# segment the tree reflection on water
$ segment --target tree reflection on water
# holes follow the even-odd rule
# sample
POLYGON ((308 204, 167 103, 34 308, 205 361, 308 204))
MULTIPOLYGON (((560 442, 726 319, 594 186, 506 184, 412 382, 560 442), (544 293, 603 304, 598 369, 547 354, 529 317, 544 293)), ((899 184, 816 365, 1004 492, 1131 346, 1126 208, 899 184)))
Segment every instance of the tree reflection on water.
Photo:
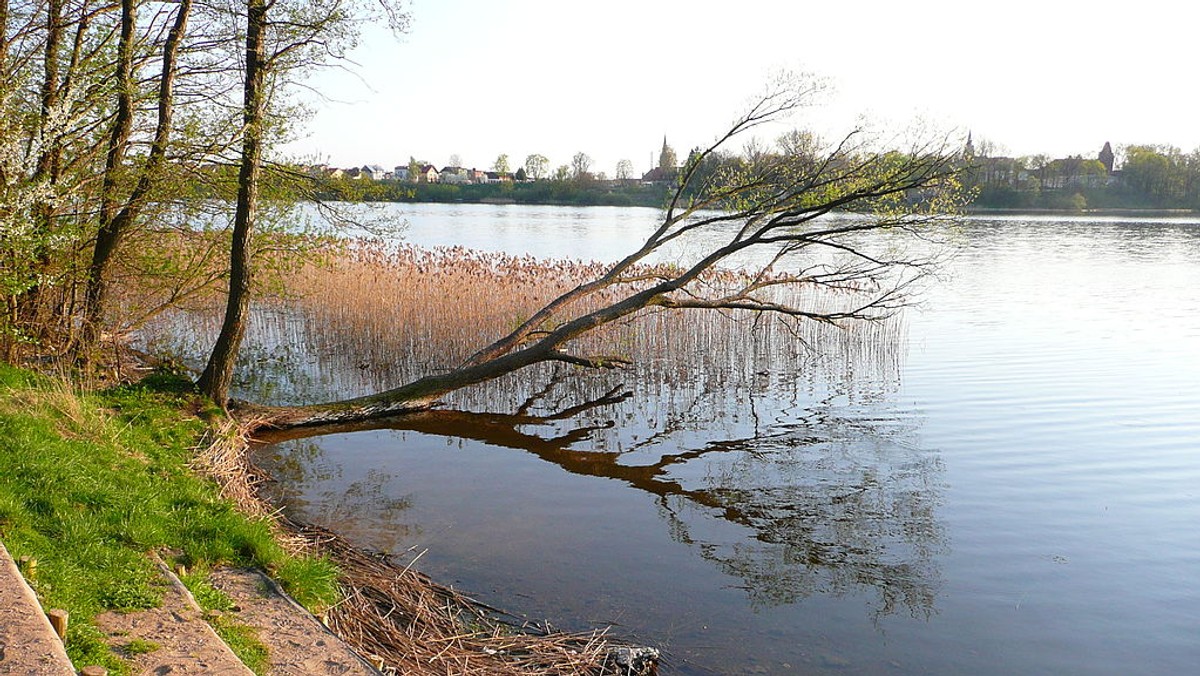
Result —
POLYGON ((551 385, 509 414, 435 410, 370 423, 289 431, 266 441, 375 429, 405 430, 526 451, 573 474, 618 480, 653 496, 672 536, 737 580, 754 608, 790 604, 814 594, 874 593, 873 612, 879 616, 902 611, 918 617, 932 614, 939 580, 935 557, 944 547, 944 536, 936 518, 941 468, 936 455, 922 452, 905 443, 913 432, 903 421, 887 417, 867 418, 836 402, 844 398, 834 394, 795 414, 790 421, 742 438, 709 442, 674 452, 646 452, 645 446, 670 447, 670 426, 634 447, 614 452, 595 451, 594 438, 617 426, 616 419, 602 415, 632 397, 629 391, 614 389, 585 403, 553 411, 533 412, 539 399, 545 399, 551 385), (711 519, 741 527, 745 536, 729 539, 727 530, 706 527, 711 519), (725 532, 724 538, 699 534, 725 532))

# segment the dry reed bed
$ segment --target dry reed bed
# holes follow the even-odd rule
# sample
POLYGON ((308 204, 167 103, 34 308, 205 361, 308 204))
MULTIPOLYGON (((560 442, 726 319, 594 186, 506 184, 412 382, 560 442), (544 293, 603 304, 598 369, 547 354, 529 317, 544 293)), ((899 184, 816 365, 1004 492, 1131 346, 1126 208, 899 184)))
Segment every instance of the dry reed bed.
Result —
MULTIPOLYGON (((349 397, 389 388, 457 365, 468 355, 505 334, 547 302, 568 289, 601 275, 607 266, 595 262, 557 261, 475 251, 459 247, 430 249, 356 240, 308 257, 286 269, 277 292, 253 304, 239 372, 246 384, 270 383, 270 387, 241 394, 279 405, 349 397)), ((845 378, 844 363, 855 362, 854 374, 886 374, 895 370, 895 343, 902 326, 896 321, 827 325, 809 321, 782 322, 770 317, 711 311, 648 311, 578 339, 571 348, 579 354, 620 354, 634 359, 635 367, 619 374, 591 374, 568 383, 571 396, 597 397, 620 381, 638 392, 674 394, 697 388, 727 390, 762 389, 764 371, 775 388, 806 388, 815 378, 845 378)), ((145 334, 167 337, 148 349, 172 352, 199 367, 220 326, 219 296, 193 296, 190 309, 160 316, 145 334)), ((447 396, 448 405, 471 409, 511 408, 539 389, 560 365, 542 365, 447 396)), ((778 289, 779 299, 822 311, 845 303, 852 295, 813 287, 778 289)), ((722 270, 705 281, 717 288, 728 288, 745 280, 740 274, 722 270)), ((632 287, 615 288, 579 306, 580 311, 613 299, 632 287)), ((139 289, 126 287, 126 303, 138 303, 139 289)))
MULTIPOLYGON (((460 247, 434 249, 357 243, 320 264, 304 265, 286 281, 290 296, 260 308, 250 337, 269 352, 299 345, 313 364, 312 377, 330 381, 321 395, 332 398, 392 387, 427 374, 452 368, 479 348, 499 338, 560 293, 602 274, 606 266, 595 262, 555 261, 468 250, 460 247)), ((711 311, 649 311, 576 340, 573 349, 582 354, 619 354, 635 359, 634 373, 618 376, 644 392, 696 386, 732 390, 745 387, 768 371, 779 385, 797 383, 801 373, 839 377, 847 360, 890 372, 899 325, 893 321, 832 326, 809 321, 782 322, 771 317, 711 311)), ((556 366, 545 365, 448 397, 450 404, 468 408, 509 406, 528 397, 556 366)), ((779 299, 821 311, 846 303, 845 295, 812 286, 778 289, 779 299)), ((745 282, 742 274, 719 270, 704 281, 717 293, 745 282)), ((610 302, 636 286, 611 289, 579 305, 576 313, 610 302)), ((592 379, 576 396, 593 397, 612 387, 612 377, 592 379)))

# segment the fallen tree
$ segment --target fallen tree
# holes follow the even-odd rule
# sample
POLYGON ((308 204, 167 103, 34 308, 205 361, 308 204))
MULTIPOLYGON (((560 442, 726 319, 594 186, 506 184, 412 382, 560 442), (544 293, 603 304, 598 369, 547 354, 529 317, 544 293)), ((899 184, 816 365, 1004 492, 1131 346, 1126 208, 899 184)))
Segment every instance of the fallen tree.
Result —
POLYGON ((554 298, 511 331, 446 372, 433 373, 385 391, 346 400, 300 406, 272 407, 230 401, 231 411, 269 427, 282 428, 352 422, 428 410, 444 395, 543 362, 561 362, 591 369, 619 368, 632 363, 633 355, 585 353, 573 349, 576 340, 597 329, 653 311, 710 311, 769 314, 785 322, 845 322, 885 318, 907 303, 912 283, 929 273, 936 257, 927 246, 915 252, 902 246, 911 240, 925 244, 932 227, 961 207, 956 156, 946 138, 909 142, 903 149, 885 148, 861 128, 826 146, 809 134, 793 132, 781 138, 778 151, 760 151, 753 142, 742 156, 728 153, 724 149, 754 130, 776 123, 805 104, 818 86, 787 80, 768 90, 707 149, 695 151, 683 167, 660 224, 635 250, 596 277, 554 298), (824 291, 821 303, 796 302, 784 291, 802 287, 824 291))

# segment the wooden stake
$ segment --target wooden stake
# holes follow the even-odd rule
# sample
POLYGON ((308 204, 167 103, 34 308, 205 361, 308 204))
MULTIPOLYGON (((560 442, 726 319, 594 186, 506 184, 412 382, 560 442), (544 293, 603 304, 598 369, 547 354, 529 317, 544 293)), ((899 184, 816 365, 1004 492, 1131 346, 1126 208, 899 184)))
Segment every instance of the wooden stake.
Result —
POLYGON ((47 614, 52 626, 60 639, 65 640, 69 614, 66 610, 58 609, 50 609, 47 614))

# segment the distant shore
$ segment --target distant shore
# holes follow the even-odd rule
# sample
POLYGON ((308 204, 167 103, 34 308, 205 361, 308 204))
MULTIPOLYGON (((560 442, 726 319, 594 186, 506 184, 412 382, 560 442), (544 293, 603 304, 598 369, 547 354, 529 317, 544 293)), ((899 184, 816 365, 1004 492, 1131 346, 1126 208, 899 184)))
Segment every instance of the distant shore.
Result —
POLYGON ((1200 216, 1200 211, 1188 209, 1140 208, 1105 208, 1074 210, 1070 209, 1032 208, 1012 208, 980 207, 968 206, 964 211, 969 215, 1011 215, 1018 216, 1022 215, 1091 216, 1104 216, 1179 217, 1200 216))

